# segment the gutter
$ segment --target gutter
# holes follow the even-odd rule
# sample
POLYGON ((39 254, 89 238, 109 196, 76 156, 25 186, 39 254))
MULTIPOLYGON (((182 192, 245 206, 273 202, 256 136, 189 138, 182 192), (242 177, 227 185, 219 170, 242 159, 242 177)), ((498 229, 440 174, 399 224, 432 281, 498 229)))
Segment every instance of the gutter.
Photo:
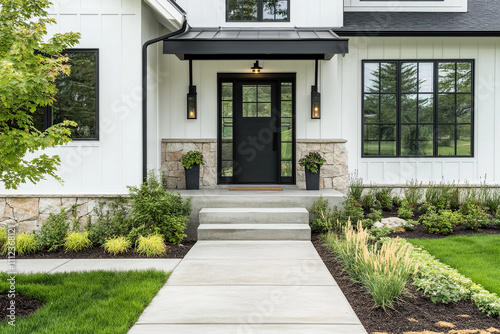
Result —
POLYGON ((148 66, 147 58, 148 54, 147 51, 149 46, 158 42, 166 40, 170 38, 181 34, 185 32, 188 26, 186 17, 183 14, 183 22, 182 27, 178 30, 173 32, 150 40, 145 42, 142 49, 142 121, 143 125, 142 134, 143 164, 143 182, 146 182, 147 178, 147 157, 148 159, 147 150, 147 97, 148 93, 147 76, 147 64, 148 66))

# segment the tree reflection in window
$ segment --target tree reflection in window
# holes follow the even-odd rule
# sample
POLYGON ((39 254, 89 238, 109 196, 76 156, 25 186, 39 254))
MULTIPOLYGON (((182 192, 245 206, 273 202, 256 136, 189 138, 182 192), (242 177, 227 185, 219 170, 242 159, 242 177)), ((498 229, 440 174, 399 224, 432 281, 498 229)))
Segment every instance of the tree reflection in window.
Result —
POLYGON ((379 62, 365 61, 364 65, 363 104, 363 156, 472 156, 473 102, 473 63, 469 61, 393 61, 379 62))
POLYGON ((227 0, 227 21, 289 21, 289 0, 227 0))

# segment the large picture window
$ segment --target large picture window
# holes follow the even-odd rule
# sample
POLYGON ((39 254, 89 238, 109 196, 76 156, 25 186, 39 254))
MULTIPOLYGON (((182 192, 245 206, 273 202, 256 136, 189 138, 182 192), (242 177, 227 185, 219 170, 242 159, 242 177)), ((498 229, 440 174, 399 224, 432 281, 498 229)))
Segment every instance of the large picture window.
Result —
POLYGON ((474 61, 363 61, 363 127, 362 156, 367 157, 446 157, 454 156, 469 157, 473 156, 473 77, 474 61))
POLYGON ((71 135, 74 140, 98 140, 98 50, 92 49, 79 49, 77 50, 69 50, 64 53, 70 58, 71 72, 70 76, 60 75, 55 83, 58 90, 55 101, 52 106, 46 107, 34 113, 34 123, 37 128, 42 131, 55 124, 68 120, 76 122, 77 126, 71 129, 71 135))
POLYGON ((264 21, 289 21, 289 10, 290 0, 227 0, 227 21, 257 21, 255 22, 264 21))

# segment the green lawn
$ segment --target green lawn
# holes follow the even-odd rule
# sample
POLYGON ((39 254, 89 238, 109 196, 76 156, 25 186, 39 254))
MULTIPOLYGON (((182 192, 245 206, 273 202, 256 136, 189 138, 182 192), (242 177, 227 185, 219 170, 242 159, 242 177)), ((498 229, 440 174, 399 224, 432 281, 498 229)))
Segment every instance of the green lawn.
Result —
POLYGON ((454 268, 477 284, 481 284, 484 288, 500 296, 500 235, 495 235, 475 234, 477 235, 459 236, 452 236, 441 239, 408 239, 413 245, 422 247, 428 251, 443 263, 447 264, 454 268))
MULTIPOLYGON (((82 273, 69 273, 16 275, 16 288, 17 292, 43 301, 44 306, 26 318, 17 318, 15 327, 10 326, 6 322, 0 323, 0 333, 56 333, 60 334, 69 333, 126 333, 137 320, 140 315, 155 295, 168 279, 169 274, 162 272, 150 270, 150 271, 110 272, 99 271, 82 273)), ((8 275, 0 273, 0 293, 6 293, 8 289, 7 279, 8 275)))

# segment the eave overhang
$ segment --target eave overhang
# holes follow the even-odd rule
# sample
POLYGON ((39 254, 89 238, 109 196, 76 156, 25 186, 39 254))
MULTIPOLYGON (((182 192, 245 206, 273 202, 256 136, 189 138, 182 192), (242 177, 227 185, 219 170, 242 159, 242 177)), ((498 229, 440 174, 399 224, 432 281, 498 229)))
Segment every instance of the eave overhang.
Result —
POLYGON ((183 34, 164 41, 164 54, 175 54, 180 60, 223 59, 322 59, 329 60, 336 54, 348 54, 348 39, 339 37, 330 29, 292 28, 264 29, 246 29, 223 28, 211 29, 191 28, 183 34))

